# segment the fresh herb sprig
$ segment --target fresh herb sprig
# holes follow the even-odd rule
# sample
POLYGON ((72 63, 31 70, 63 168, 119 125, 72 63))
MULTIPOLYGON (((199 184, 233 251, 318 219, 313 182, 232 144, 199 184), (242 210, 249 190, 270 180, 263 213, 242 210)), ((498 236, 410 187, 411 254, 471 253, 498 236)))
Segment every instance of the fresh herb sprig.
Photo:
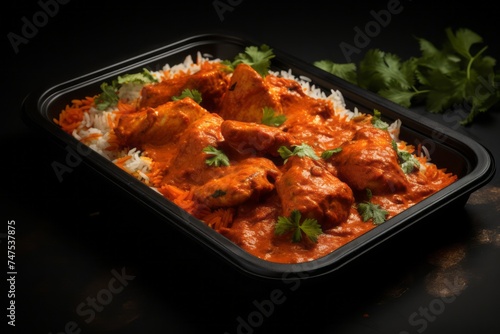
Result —
POLYGON ((276 115, 276 113, 274 109, 270 107, 264 107, 263 110, 262 124, 275 127, 279 127, 281 125, 286 121, 286 117, 284 114, 280 114, 276 115))
POLYGON ((382 115, 380 111, 376 109, 374 109, 373 116, 371 122, 374 127, 384 130, 386 130, 389 128, 389 124, 387 122, 383 121, 381 117, 382 115))
POLYGON ((173 96, 172 99, 173 101, 177 101, 182 99, 186 97, 189 97, 195 101, 196 103, 201 104, 202 100, 202 96, 200 92, 198 90, 194 89, 184 89, 181 93, 181 94, 177 96, 173 96))
POLYGON ((117 80, 118 84, 123 85, 123 84, 132 83, 144 84, 157 82, 158 81, 147 68, 143 68, 143 71, 138 73, 126 74, 122 76, 118 76, 117 80))
POLYGON ((220 167, 221 166, 229 166, 230 164, 229 158, 227 156, 223 151, 216 148, 210 145, 207 145, 203 150, 203 152, 207 154, 212 156, 212 157, 205 160, 205 163, 210 166, 220 167))
POLYGON ((224 60, 223 63, 233 69, 239 64, 244 63, 249 65, 255 70, 263 77, 267 76, 271 63, 271 59, 275 57, 274 53, 272 48, 265 44, 263 44, 259 47, 253 46, 246 47, 244 52, 240 53, 235 56, 233 61, 224 60))
POLYGON ((303 234, 311 241, 315 243, 317 242, 319 236, 322 232, 321 226, 316 219, 310 218, 306 218, 301 223, 301 214, 299 210, 293 210, 290 215, 290 217, 279 216, 277 222, 275 226, 275 235, 282 235, 289 232, 293 233, 292 234, 292 242, 296 243, 301 241, 303 237, 303 234))
POLYGON ((293 145, 293 151, 289 149, 289 148, 285 146, 281 146, 278 150, 278 152, 283 159, 285 164, 290 156, 309 157, 315 160, 321 159, 316 155, 316 154, 312 147, 304 143, 303 143, 299 145, 293 145))
POLYGON ((112 107, 116 106, 119 100, 119 90, 123 85, 132 84, 136 84, 140 85, 157 82, 157 80, 151 73, 148 69, 144 68, 142 72, 130 74, 126 74, 118 77, 109 84, 107 82, 103 82, 100 86, 102 92, 96 97, 95 102, 96 108, 101 111, 106 109, 112 107))
POLYGON ((500 78, 500 72, 495 69, 496 60, 485 54, 487 45, 477 50, 483 41, 482 37, 468 29, 464 28, 453 31, 450 27, 445 30, 446 39, 440 49, 424 38, 416 38, 421 51, 420 56, 415 56, 403 61, 398 55, 382 51, 378 49, 369 49, 358 64, 352 63, 336 63, 329 60, 315 61, 314 65, 361 87, 374 92, 396 103, 408 108, 420 104, 425 105, 426 110, 432 113, 442 113, 455 109, 461 109, 469 113, 460 122, 461 126, 471 124, 478 115, 487 111, 500 103, 500 93, 497 83, 500 78))
POLYGON ((358 212, 361 216, 364 222, 371 220, 375 225, 379 225, 386 221, 386 219, 388 212, 379 205, 371 202, 372 197, 372 193, 370 189, 366 189, 368 200, 364 202, 358 203, 357 208, 358 212))
POLYGON ((106 82, 101 83, 100 87, 102 92, 95 98, 94 102, 98 110, 102 111, 114 106, 119 102, 118 90, 119 86, 116 80, 113 80, 111 84, 109 84, 106 82))
POLYGON ((322 152, 321 157, 321 158, 326 160, 330 158, 335 154, 340 153, 342 151, 342 147, 337 147, 337 148, 326 150, 322 152))
POLYGON ((402 169, 405 174, 408 174, 415 170, 418 170, 420 167, 420 163, 416 157, 412 154, 409 152, 403 150, 399 150, 396 141, 392 140, 392 147, 396 152, 398 157, 398 161, 402 169))

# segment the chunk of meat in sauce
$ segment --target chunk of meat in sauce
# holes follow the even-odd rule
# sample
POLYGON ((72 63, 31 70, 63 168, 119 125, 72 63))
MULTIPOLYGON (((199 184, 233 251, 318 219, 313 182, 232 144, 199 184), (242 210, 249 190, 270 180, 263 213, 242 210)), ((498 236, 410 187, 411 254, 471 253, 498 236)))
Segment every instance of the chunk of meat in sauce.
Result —
POLYGON ((347 185, 332 174, 319 162, 307 157, 292 156, 287 161, 283 167, 282 174, 276 181, 276 188, 277 192, 280 197, 284 216, 289 216, 293 210, 299 210, 304 218, 315 218, 322 226, 324 230, 335 226, 345 221, 349 217, 351 205, 355 202, 352 190, 347 185))
POLYGON ((225 140, 225 143, 230 146, 242 155, 264 155, 279 156, 278 149, 282 146, 287 146, 287 147, 300 144, 294 137, 278 128, 255 123, 243 122, 239 121, 227 120, 221 124, 221 132, 225 140))
MULTIPOLYGON (((218 114, 208 113, 188 126, 177 141, 168 145, 168 152, 171 162, 164 175, 163 182, 175 185, 183 189, 188 189, 195 185, 203 184, 208 181, 219 177, 223 172, 223 168, 215 168, 206 164, 207 154, 202 150, 209 145, 216 147, 223 139, 220 130, 220 126, 223 120, 218 114)), ((161 151, 158 147, 156 150, 161 151)), ((149 151, 153 151, 152 147, 149 151)))
POLYGON ((141 147, 145 143, 156 145, 163 144, 173 140, 181 134, 190 124, 208 113, 209 112, 190 98, 185 98, 177 101, 171 101, 154 108, 151 107, 143 108, 138 111, 133 113, 120 115, 116 126, 113 131, 121 145, 132 147, 141 147))
POLYGON ((222 98, 219 113, 225 120, 235 120, 249 122, 261 123, 264 107, 273 108, 277 114, 281 114, 281 107, 277 96, 270 91, 270 87, 264 80, 261 75, 250 66, 243 63, 237 66, 231 76, 228 90, 222 98))
POLYGON ((399 164, 397 153, 392 146, 392 139, 388 131, 380 129, 371 126, 367 126, 357 131, 354 136, 352 141, 342 146, 341 152, 333 155, 332 160, 333 164, 336 168, 338 177, 348 184, 355 191, 363 192, 370 188, 373 194, 389 194, 408 190, 408 182, 406 177, 399 164))
POLYGON ((185 89, 198 90, 202 96, 201 106, 210 111, 216 111, 219 107, 222 97, 228 88, 229 80, 227 76, 227 71, 225 71, 225 66, 218 63, 214 63, 205 62, 201 66, 199 71, 193 74, 177 76, 171 79, 165 80, 159 83, 144 86, 141 93, 140 107, 155 107, 172 100, 172 97, 179 96, 185 89))
POLYGON ((333 147, 337 147, 351 139, 354 133, 354 126, 341 120, 342 116, 336 114, 334 103, 330 100, 314 98, 308 95, 297 81, 288 78, 269 75, 265 77, 265 82, 268 88, 271 93, 279 103, 282 109, 282 113, 286 116, 286 120, 279 128, 293 137, 300 143, 306 143, 318 150, 325 150, 333 147))
POLYGON ((243 160, 226 167, 218 167, 224 173, 218 178, 209 181, 203 185, 197 187, 194 193, 195 199, 211 208, 226 207, 236 206, 250 200, 258 200, 260 196, 268 193, 274 190, 274 184, 275 180, 279 174, 278 168, 269 159, 258 157, 243 160))
POLYGON ((264 82, 270 92, 280 104, 282 111, 287 117, 287 119, 293 116, 301 117, 308 116, 318 116, 324 120, 333 118, 335 113, 332 102, 333 101, 314 98, 308 95, 297 81, 288 78, 269 75, 265 77, 264 82))
POLYGON ((320 151, 338 147, 351 139, 355 131, 355 126, 339 121, 338 117, 329 118, 329 114, 327 112, 330 108, 325 104, 310 104, 306 100, 292 108, 290 107, 287 113, 287 121, 282 125, 281 129, 292 136, 298 141, 302 143, 306 143, 311 146, 320 151), (313 112, 318 110, 318 114, 313 112))

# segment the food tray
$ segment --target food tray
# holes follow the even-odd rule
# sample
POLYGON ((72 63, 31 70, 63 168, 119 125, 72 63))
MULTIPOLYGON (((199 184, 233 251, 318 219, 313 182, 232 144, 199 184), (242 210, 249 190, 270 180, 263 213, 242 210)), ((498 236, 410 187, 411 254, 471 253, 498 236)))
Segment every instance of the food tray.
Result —
POLYGON ((400 138, 411 144, 423 143, 430 148, 433 163, 458 176, 458 180, 454 183, 320 259, 300 264, 283 264, 266 261, 249 254, 223 236, 187 213, 138 180, 131 176, 97 153, 91 150, 63 131, 53 120, 72 99, 97 94, 101 82, 108 82, 122 74, 139 72, 145 67, 154 70, 161 69, 164 64, 174 65, 183 62, 188 54, 195 58, 197 53, 208 54, 220 59, 232 59, 248 46, 263 44, 240 37, 220 34, 202 34, 183 39, 168 45, 91 73, 83 75, 51 87, 41 87, 27 96, 22 105, 22 116, 28 124, 52 137, 64 148, 77 153, 86 163, 156 214, 164 221, 203 245, 240 271, 255 277, 267 279, 282 279, 286 277, 312 278, 329 274, 373 248, 427 217, 451 206, 464 206, 471 193, 491 180, 495 172, 494 160, 488 150, 478 143, 454 131, 391 102, 375 94, 362 89, 272 47, 275 56, 272 60, 272 69, 292 70, 295 76, 307 76, 316 86, 327 90, 340 90, 349 109, 358 108, 360 112, 371 113, 377 108, 389 123, 398 119, 402 121, 400 138))

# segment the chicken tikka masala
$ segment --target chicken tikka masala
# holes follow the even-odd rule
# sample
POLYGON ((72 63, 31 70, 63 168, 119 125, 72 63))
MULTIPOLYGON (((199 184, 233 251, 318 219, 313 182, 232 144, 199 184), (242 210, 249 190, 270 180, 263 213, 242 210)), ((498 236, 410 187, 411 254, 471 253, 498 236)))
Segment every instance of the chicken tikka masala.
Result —
POLYGON ((154 73, 147 71, 115 85, 102 84, 103 93, 71 102, 55 121, 66 131, 107 157, 116 164, 153 188, 163 196, 229 239, 246 251, 264 260, 281 263, 299 263, 317 259, 331 252, 454 182, 458 177, 431 163, 423 147, 414 147, 398 138, 399 123, 387 124, 376 109, 372 115, 347 110, 338 92, 331 92, 336 98, 315 94, 315 87, 292 76, 269 70, 260 72, 248 62, 240 61, 231 63, 198 57, 198 61, 182 71, 174 71, 171 66, 154 73))

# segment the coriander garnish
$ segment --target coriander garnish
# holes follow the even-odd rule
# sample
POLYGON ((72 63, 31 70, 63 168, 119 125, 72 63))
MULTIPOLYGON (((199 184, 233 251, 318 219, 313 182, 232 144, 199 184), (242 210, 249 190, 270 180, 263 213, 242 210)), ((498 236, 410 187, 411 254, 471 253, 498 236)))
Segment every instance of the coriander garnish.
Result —
POLYGON ((316 219, 306 218, 301 224, 301 214, 299 210, 292 210, 290 217, 279 216, 275 228, 275 235, 282 235, 288 232, 292 232, 292 242, 299 242, 302 240, 303 234, 310 240, 313 242, 317 242, 318 237, 322 232, 321 226, 316 219))
POLYGON ((366 189, 368 200, 357 205, 357 209, 362 218, 364 222, 371 220, 375 225, 379 225, 385 222, 388 212, 377 204, 371 202, 372 197, 372 193, 370 189, 366 189))
POLYGON ((228 166, 230 165, 229 158, 221 151, 210 145, 203 149, 203 152, 214 156, 205 160, 205 161, 207 165, 219 167, 220 166, 228 166))

